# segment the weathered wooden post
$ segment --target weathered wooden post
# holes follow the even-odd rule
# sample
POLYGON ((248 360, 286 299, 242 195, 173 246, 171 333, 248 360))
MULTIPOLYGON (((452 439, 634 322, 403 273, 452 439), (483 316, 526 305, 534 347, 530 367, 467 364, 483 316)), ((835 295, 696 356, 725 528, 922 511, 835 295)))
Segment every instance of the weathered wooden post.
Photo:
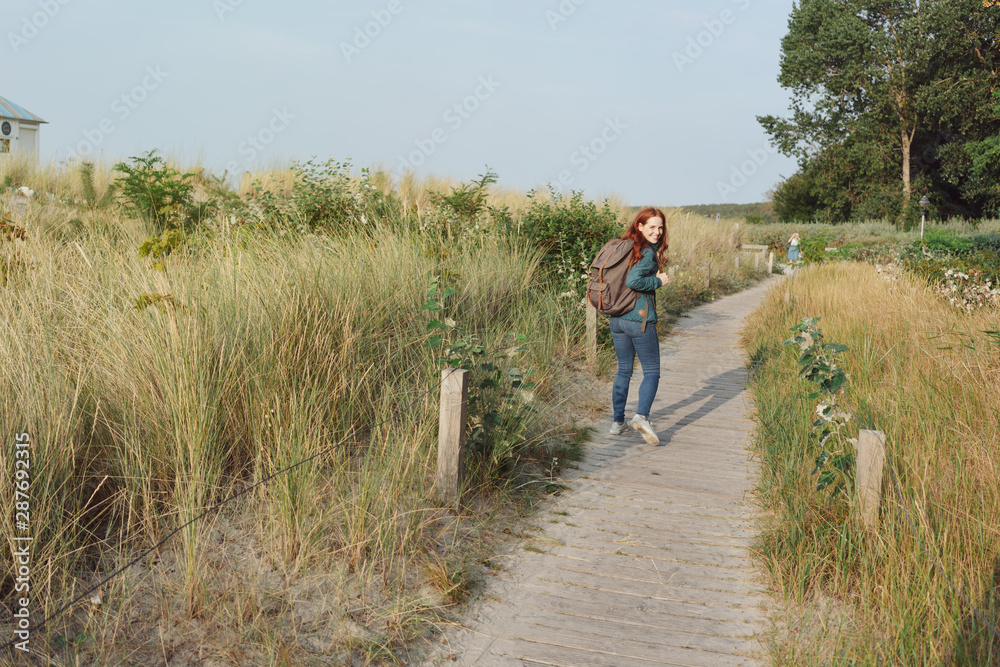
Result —
POLYGON ((464 462, 468 397, 468 371, 463 369, 447 369, 442 372, 439 430, 438 463, 436 480, 437 494, 444 501, 455 504, 460 500, 464 473, 464 462))
POLYGON ((775 255, 773 251, 769 252, 768 267, 768 273, 769 275, 773 273, 775 255))
POLYGON ((735 271, 738 273, 740 267, 741 259, 741 251, 738 249, 734 256, 734 263, 735 271))
POLYGON ((878 513, 881 501, 881 491, 884 465, 886 459, 885 448, 886 436, 882 431, 860 430, 857 449, 856 495, 861 507, 861 514, 865 527, 874 528, 877 522, 878 513))
POLYGON ((711 260, 709 259, 706 263, 706 277, 705 288, 706 290, 710 289, 711 283, 711 260))
POLYGON ((598 312, 595 306, 591 303, 589 298, 586 298, 586 358, 588 367, 592 372, 596 372, 597 362, 597 319, 598 312))

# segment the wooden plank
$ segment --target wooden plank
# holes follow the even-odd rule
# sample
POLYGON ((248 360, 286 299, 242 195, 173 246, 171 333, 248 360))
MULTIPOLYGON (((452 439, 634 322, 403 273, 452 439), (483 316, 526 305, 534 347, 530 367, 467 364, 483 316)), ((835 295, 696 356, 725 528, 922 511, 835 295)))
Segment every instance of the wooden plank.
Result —
MULTIPOLYGON (((702 533, 721 536, 728 536, 753 541, 757 536, 751 513, 721 518, 714 513, 705 512, 701 515, 694 510, 682 512, 678 511, 669 515, 666 528, 675 527, 679 529, 688 525, 702 533)), ((598 507, 593 511, 578 510, 568 521, 588 522, 592 525, 600 525, 604 522, 617 523, 623 527, 642 522, 647 517, 639 513, 649 509, 638 504, 622 503, 610 507, 611 503, 607 503, 609 512, 630 512, 635 519, 626 519, 627 515, 602 513, 598 507)))
POLYGON ((661 461, 652 456, 645 456, 648 446, 637 438, 633 444, 632 451, 596 450, 590 453, 585 460, 573 465, 599 468, 613 465, 622 469, 627 469, 639 476, 649 475, 660 476, 693 476, 713 480, 719 483, 731 483, 745 485, 759 464, 736 457, 709 461, 694 459, 705 452, 703 442, 674 439, 662 446, 670 449, 670 461, 661 461))
POLYGON ((572 534, 565 534, 559 538, 565 541, 566 546, 593 548, 630 553, 632 549, 643 548, 661 560, 669 560, 724 567, 744 567, 748 556, 747 549, 695 543, 690 540, 679 542, 660 535, 643 534, 596 530, 595 529, 573 528, 572 534))
MULTIPOLYGON (((591 489, 601 491, 600 497, 595 496, 592 500, 621 505, 636 504, 653 507, 663 495, 662 489, 627 483, 623 481, 607 480, 592 475, 586 481, 595 484, 591 489)), ((673 501, 692 507, 699 507, 715 511, 726 511, 734 517, 752 516, 745 499, 732 497, 725 498, 708 494, 684 493, 679 492, 670 495, 673 501)))
POLYGON ((579 550, 561 549, 556 553, 548 555, 553 560, 548 566, 561 570, 601 576, 613 571, 614 578, 622 578, 650 584, 675 586, 678 590, 691 589, 701 589, 723 593, 752 596, 764 594, 764 588, 756 573, 744 572, 729 577, 717 569, 684 563, 658 563, 647 559, 625 558, 611 554, 605 554, 595 557, 593 553, 585 554, 579 550))
MULTIPOLYGON (((658 539, 682 539, 698 545, 707 545, 741 549, 745 555, 756 541, 756 536, 751 534, 743 536, 733 533, 716 532, 715 528, 693 520, 663 522, 658 524, 629 522, 623 521, 618 518, 601 518, 592 516, 587 518, 587 525, 598 530, 609 530, 616 529, 629 534, 649 535, 658 539)), ((553 531, 551 527, 558 524, 550 524, 547 533, 558 537, 566 532, 553 531)), ((569 528, 579 527, 572 521, 565 523, 569 528)))
POLYGON ((448 504, 456 504, 460 499, 464 474, 464 453, 466 441, 466 430, 468 399, 468 371, 460 369, 447 369, 442 372, 437 474, 436 479, 436 490, 439 497, 448 504))
POLYGON ((588 297, 586 300, 586 354, 588 367, 592 372, 596 371, 597 357, 597 317, 598 313, 588 297))
POLYGON ((862 520, 865 526, 870 529, 875 528, 881 503, 881 493, 883 478, 883 471, 886 458, 885 451, 886 436, 883 432, 870 430, 860 430, 857 449, 857 497, 860 504, 862 520))
MULTIPOLYGON (((622 586, 604 583, 600 585, 580 586, 568 585, 559 581, 531 579, 525 582, 517 603, 518 610, 538 597, 559 596, 565 598, 628 606, 648 610, 652 613, 673 615, 699 620, 717 628, 719 624, 732 623, 741 628, 763 623, 765 612, 758 608, 740 608, 686 599, 667 590, 655 590, 647 584, 642 589, 624 590, 622 586)), ((729 594, 729 599, 741 599, 744 597, 729 594)), ((764 601, 768 599, 763 596, 759 598, 747 598, 764 601)))
MULTIPOLYGON (((635 563, 637 559, 644 563, 654 563, 659 570, 669 568, 671 564, 686 564, 685 571, 698 574, 706 579, 742 576, 755 573, 755 569, 737 561, 722 563, 718 561, 673 559, 661 550, 638 545, 612 544, 611 549, 590 547, 583 549, 585 545, 575 544, 576 548, 596 554, 617 555, 622 564, 635 563)), ((580 574, 560 567, 564 561, 550 561, 551 566, 532 580, 532 584, 539 585, 544 581, 559 582, 568 585, 642 596, 654 593, 648 582, 631 579, 616 572, 614 560, 609 558, 606 562, 610 567, 606 573, 580 574)), ((740 597, 706 588, 702 589, 684 589, 680 591, 663 583, 662 595, 676 602, 702 604, 728 608, 739 601, 740 597)), ((664 576, 664 582, 670 577, 664 576)))
POLYGON ((696 480, 664 479, 660 477, 652 476, 640 479, 629 478, 619 475, 617 471, 605 471, 605 474, 595 474, 592 478, 607 481, 616 481, 631 488, 642 487, 649 489, 691 494, 713 498, 723 498, 740 499, 746 495, 746 491, 740 488, 726 487, 700 483, 696 480))
POLYGON ((494 667, 504 665, 543 665, 553 667, 648 667, 668 665, 680 667, 696 665, 696 663, 672 660, 666 656, 648 660, 634 656, 629 656, 623 660, 622 653, 610 653, 562 644, 550 644, 543 642, 529 642, 506 639, 502 639, 491 646, 488 660, 481 659, 475 662, 465 662, 461 664, 494 667))
MULTIPOLYGON (((673 635, 661 637, 659 632, 642 632, 640 628, 623 627, 591 619, 584 628, 557 615, 552 615, 536 623, 537 636, 523 639, 552 646, 561 646, 600 652, 620 659, 616 664, 622 666, 632 664, 630 660, 668 660, 676 664, 714 665, 733 657, 751 657, 737 655, 738 651, 749 653, 756 647, 753 641, 743 640, 730 640, 694 633, 679 637, 673 635)), ((520 637, 520 632, 531 628, 519 625, 511 629, 511 634, 520 637)))

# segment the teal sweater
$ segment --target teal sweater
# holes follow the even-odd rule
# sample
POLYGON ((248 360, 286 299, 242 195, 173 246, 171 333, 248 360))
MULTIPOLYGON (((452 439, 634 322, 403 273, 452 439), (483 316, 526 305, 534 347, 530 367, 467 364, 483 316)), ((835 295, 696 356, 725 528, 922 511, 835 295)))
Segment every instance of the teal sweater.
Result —
POLYGON ((655 276, 659 270, 655 257, 655 253, 660 244, 652 245, 648 243, 642 251, 642 258, 630 269, 626 281, 626 287, 642 293, 638 298, 632 311, 621 316, 622 319, 641 322, 644 317, 638 312, 648 308, 647 322, 656 322, 656 314, 652 296, 656 289, 662 286, 662 281, 655 276))

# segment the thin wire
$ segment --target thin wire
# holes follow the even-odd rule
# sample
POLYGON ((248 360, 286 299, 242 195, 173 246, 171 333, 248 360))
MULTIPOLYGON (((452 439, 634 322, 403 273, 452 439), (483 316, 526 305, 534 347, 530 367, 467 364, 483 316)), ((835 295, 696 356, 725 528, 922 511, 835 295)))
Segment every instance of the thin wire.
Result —
MULTIPOLYGON (((307 463, 329 452, 345 443, 365 429, 372 430, 390 421, 405 410, 410 410, 416 403, 436 390, 443 384, 445 378, 443 374, 441 380, 429 389, 418 396, 404 408, 398 408, 389 416, 381 421, 363 428, 358 427, 338 441, 318 452, 304 459, 274 473, 235 493, 204 511, 169 533, 157 543, 70 601, 35 625, 28 628, 27 632, 39 631, 50 621, 57 617, 133 565, 139 562, 151 553, 159 548, 180 531, 234 500, 245 495, 254 489, 270 481, 280 475, 307 463)), ((3 647, 12 650, 17 642, 13 639, 3 647)))
POLYGON ((920 544, 925 554, 929 558, 936 569, 945 579, 955 592, 975 614, 992 632, 1000 640, 1000 632, 994 624, 989 621, 975 605, 956 587, 951 578, 939 564, 927 547, 924 541, 920 536, 910 513, 904 501, 901 490, 897 473, 891 458, 886 452, 886 457, 893 476, 895 489, 900 502, 914 535, 920 544))

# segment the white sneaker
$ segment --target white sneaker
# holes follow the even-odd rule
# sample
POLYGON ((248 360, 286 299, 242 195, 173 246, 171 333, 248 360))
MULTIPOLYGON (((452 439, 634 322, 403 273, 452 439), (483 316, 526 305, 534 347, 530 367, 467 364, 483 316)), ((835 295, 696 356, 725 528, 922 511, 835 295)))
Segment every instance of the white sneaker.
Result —
POLYGON ((630 420, 630 426, 640 433, 645 442, 651 445, 659 445, 659 439, 649 421, 645 418, 637 414, 630 420))
POLYGON ((619 435, 626 431, 626 427, 624 423, 613 422, 609 432, 612 435, 619 435))

